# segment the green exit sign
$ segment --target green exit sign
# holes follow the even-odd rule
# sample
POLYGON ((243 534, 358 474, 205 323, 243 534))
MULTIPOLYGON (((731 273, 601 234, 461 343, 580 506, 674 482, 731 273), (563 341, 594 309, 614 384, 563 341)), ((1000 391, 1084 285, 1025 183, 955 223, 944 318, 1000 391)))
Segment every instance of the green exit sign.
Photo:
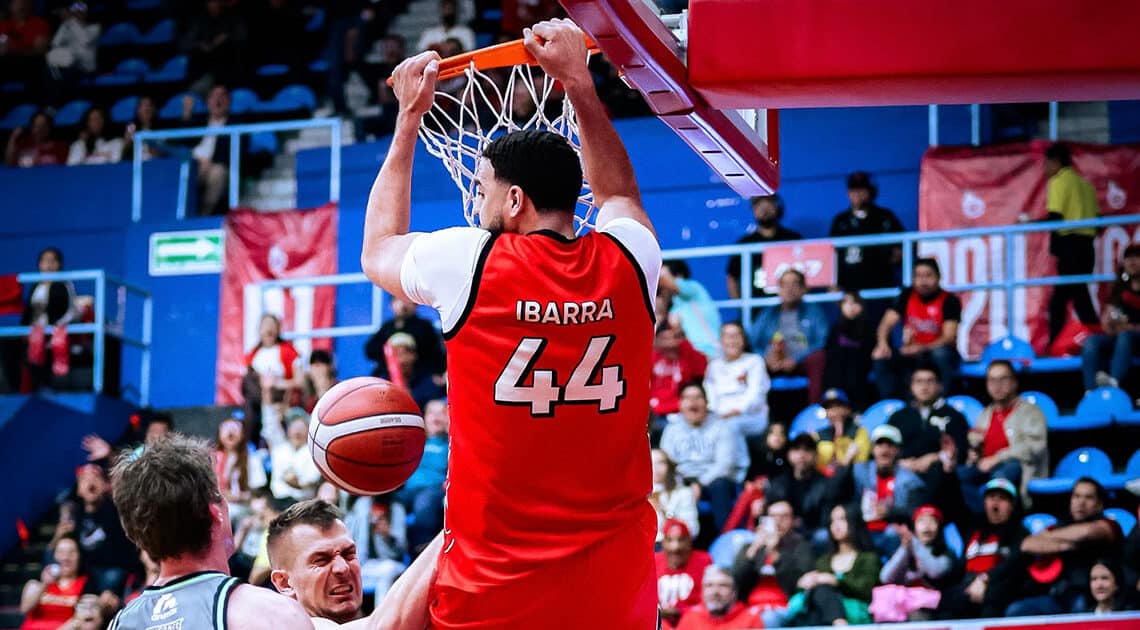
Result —
POLYGON ((149 272, 150 276, 202 274, 222 272, 224 260, 224 230, 212 230, 161 232, 151 234, 149 252, 149 272))

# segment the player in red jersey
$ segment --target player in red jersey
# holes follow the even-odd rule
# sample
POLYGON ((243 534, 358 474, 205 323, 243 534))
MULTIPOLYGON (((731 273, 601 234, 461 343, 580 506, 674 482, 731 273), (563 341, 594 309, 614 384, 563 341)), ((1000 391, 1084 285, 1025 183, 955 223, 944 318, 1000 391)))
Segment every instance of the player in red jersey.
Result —
POLYGON ((361 263, 370 280, 395 295, 439 310, 447 343, 452 426, 444 541, 431 606, 432 627, 473 629, 592 628, 648 630, 657 623, 653 554, 656 514, 646 499, 652 485, 647 426, 654 297, 662 255, 650 222, 642 206, 630 160, 593 88, 582 31, 566 20, 553 20, 526 31, 526 45, 548 74, 561 82, 578 115, 582 160, 563 137, 546 131, 508 133, 488 145, 477 165, 475 210, 482 228, 452 228, 430 233, 408 233, 412 159, 420 119, 433 103, 439 57, 430 51, 403 62, 392 75, 400 109, 391 147, 370 194, 361 263), (581 186, 583 165, 599 209, 598 230, 575 237, 574 209, 581 186))

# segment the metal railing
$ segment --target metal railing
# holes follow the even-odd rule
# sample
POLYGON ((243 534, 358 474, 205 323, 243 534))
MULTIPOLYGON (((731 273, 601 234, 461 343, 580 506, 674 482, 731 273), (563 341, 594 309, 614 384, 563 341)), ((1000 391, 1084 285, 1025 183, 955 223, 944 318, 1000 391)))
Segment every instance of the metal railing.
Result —
MULTIPOLYGON (((939 145, 940 132, 939 125, 940 118, 938 105, 932 104, 928 106, 928 145, 933 147, 939 145)), ((981 105, 972 103, 969 107, 970 119, 970 142, 972 146, 979 146, 981 142, 981 105)), ((1053 101, 1048 103, 1048 140, 1056 142, 1059 137, 1059 102, 1053 101)))
MULTIPOLYGON (((239 138, 244 134, 296 130, 311 128, 328 128, 330 132, 330 171, 329 200, 333 202, 339 201, 340 192, 341 122, 340 118, 322 118, 318 119, 228 125, 217 127, 201 127, 154 131, 139 131, 134 136, 132 182, 132 222, 141 221, 143 193, 143 145, 147 142, 216 136, 230 136, 228 173, 229 177, 228 199, 230 208, 239 206, 240 183, 241 149, 239 138)), ((190 175, 190 158, 181 162, 176 213, 178 219, 185 218, 190 175)))
MULTIPOLYGON (((22 284, 35 284, 41 282, 93 282, 93 298, 94 322, 68 324, 66 328, 68 335, 89 334, 93 337, 93 365, 92 390, 96 393, 104 392, 104 373, 106 341, 108 335, 115 337, 124 344, 138 348, 140 352, 138 403, 141 407, 149 406, 153 308, 152 296, 147 290, 108 275, 102 270, 82 270, 46 273, 39 272, 18 274, 16 279, 22 284), (142 299, 137 337, 129 333, 128 301, 131 296, 142 299), (114 309, 109 309, 109 298, 114 298, 114 309)), ((32 330, 31 326, 0 326, 0 338, 27 338, 32 330)), ((50 335, 54 330, 54 326, 47 326, 45 332, 50 335)))
MULTIPOLYGON (((1086 227, 1106 228, 1125 225, 1140 225, 1140 215, 1125 215, 1078 221, 1042 222, 990 227, 924 232, 912 232, 778 242, 671 249, 663 252, 664 259, 728 258, 736 255, 741 258, 742 298, 715 300, 716 307, 739 309, 742 321, 750 322, 754 309, 779 304, 777 296, 753 296, 744 280, 753 278, 752 255, 773 247, 794 244, 826 243, 838 248, 848 246, 900 246, 902 251, 901 268, 901 286, 911 286, 912 272, 917 246, 924 243, 979 237, 1001 237, 1003 268, 999 280, 984 282, 944 283, 944 288, 954 292, 977 291, 1001 291, 1007 304, 1005 328, 1012 335, 1019 315, 1016 309, 1015 291, 1029 287, 1110 282, 1117 278, 1114 274, 1092 274, 1027 278, 1016 273, 1016 257, 1024 248, 1024 242, 1016 242, 1030 233, 1086 227)), ((371 321, 369 325, 336 326, 310 331, 296 331, 283 336, 291 338, 363 336, 375 332, 383 320, 381 291, 372 286, 371 321)), ((301 279, 283 279, 252 284, 246 288, 261 291, 268 288, 280 289, 303 286, 344 285, 370 282, 360 273, 301 279)), ((860 292, 865 299, 882 299, 895 297, 901 292, 899 287, 866 289, 860 292)), ((808 293, 804 299, 808 302, 838 302, 843 294, 837 291, 808 293)))

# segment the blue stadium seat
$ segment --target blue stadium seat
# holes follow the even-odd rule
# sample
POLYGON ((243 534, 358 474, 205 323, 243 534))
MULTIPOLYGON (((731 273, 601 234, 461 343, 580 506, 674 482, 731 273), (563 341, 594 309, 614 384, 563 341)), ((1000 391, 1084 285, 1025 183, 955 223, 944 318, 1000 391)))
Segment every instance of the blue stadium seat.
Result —
POLYGON ((1123 489, 1128 481, 1140 478, 1140 450, 1137 450, 1129 459, 1123 473, 1115 474, 1110 475, 1108 479, 1103 481, 1106 488, 1114 490, 1123 489))
POLYGON ((289 70, 289 66, 282 64, 267 64, 256 69, 256 74, 263 77, 282 76, 288 74, 289 70))
POLYGON ((953 522, 949 522, 944 527, 944 539, 949 549, 959 558, 963 558, 964 549, 965 545, 962 537, 957 527, 953 522))
POLYGON ((1022 525, 1032 534, 1036 534, 1046 529, 1051 526, 1056 524, 1057 518, 1051 514, 1043 513, 1028 514, 1023 518, 1022 525))
POLYGON ((1020 397, 1038 406, 1042 411, 1045 417, 1047 427, 1052 427, 1056 425, 1059 414, 1058 408, 1056 404, 1050 396, 1044 393, 1036 391, 1028 391, 1022 393, 1020 397))
POLYGON ((754 531, 746 529, 736 529, 722 534, 715 539, 709 548, 709 553, 714 564, 725 567, 731 567, 740 548, 752 543, 755 537, 754 531))
POLYGON ((1115 423, 1125 425, 1140 425, 1140 412, 1133 408, 1131 399, 1127 393, 1118 387, 1104 387, 1094 391, 1094 393, 1104 390, 1100 395, 1104 408, 1108 410, 1115 423))
POLYGON ((235 88, 231 94, 231 113, 235 115, 239 115, 254 111, 259 107, 260 102, 255 92, 247 88, 235 88))
POLYGON ((1069 453, 1063 457, 1057 466, 1051 478, 1030 480, 1028 487, 1029 492, 1033 494, 1052 495, 1063 494, 1069 492, 1078 478, 1088 476, 1102 481, 1109 479, 1113 469, 1111 460, 1107 454, 1095 447, 1083 447, 1069 453))
POLYGON ((0 92, 9 93, 21 93, 25 91, 27 86, 23 82, 17 81, 6 82, 0 83, 0 92))
POLYGON ((1102 387, 1086 393, 1072 415, 1059 415, 1056 419, 1054 424, 1047 427, 1051 431, 1075 431, 1108 428, 1113 423, 1115 413, 1131 410, 1131 403, 1123 392, 1117 388, 1102 387))
POLYGON ((250 135, 248 143, 248 151, 251 153, 264 153, 275 154, 278 150, 278 142, 276 136, 273 132, 258 132, 250 135))
POLYGON ((793 420, 789 428, 788 433, 788 438, 794 438, 801 433, 808 433, 817 431, 827 426, 827 422, 825 410, 818 404, 813 404, 802 410, 793 420))
POLYGON ((134 118, 135 111, 139 100, 138 96, 129 96, 116 101, 111 107, 109 113, 112 122, 120 124, 131 122, 134 118))
POLYGON ((805 389, 808 387, 809 382, 806 377, 798 376, 776 376, 771 379, 771 390, 778 391, 787 391, 805 389))
POLYGON ((128 58, 118 63, 114 70, 115 74, 126 75, 143 75, 147 73, 151 70, 147 62, 140 58, 128 58))
POLYGON ((162 6, 162 0, 126 0, 126 8, 133 10, 146 10, 158 8, 162 6))
POLYGON ((1123 532, 1124 536, 1128 536, 1137 524, 1137 517, 1133 514, 1121 508, 1114 507, 1105 510, 1105 516, 1117 522, 1120 526, 1123 532))
POLYGON ((1039 357, 1032 361, 1029 368, 1031 372, 1040 373, 1053 373, 1078 371, 1080 368, 1080 357, 1039 357))
POLYGON ((99 86, 116 86, 131 85, 139 82, 139 75, 127 74, 116 74, 118 73, 98 76, 91 80, 90 85, 99 86))
POLYGON ((290 85, 280 90, 273 98, 270 102, 280 111, 304 110, 311 111, 316 108, 316 97, 312 90, 308 87, 303 85, 290 85))
POLYGON ((80 99, 69 102, 58 110, 54 118, 55 125, 61 127, 67 127, 79 124, 83 116, 92 106, 91 102, 83 99, 80 99))
POLYGON ((188 64, 188 58, 184 55, 179 55, 170 59, 158 70, 153 72, 149 72, 144 75, 144 82, 149 83, 164 83, 185 81, 186 77, 188 64))
POLYGON ((1024 370, 1026 365, 1035 358, 1034 350, 1028 342, 1015 337, 1006 337, 989 344, 983 351, 978 361, 964 364, 961 369, 962 377, 983 378, 990 362, 997 359, 1005 359, 1010 361, 1018 371, 1024 370))
POLYGON ((135 42, 140 45, 161 45, 173 43, 175 38, 175 22, 171 19, 166 19, 157 23, 145 34, 140 36, 135 42))
POLYGON ((325 21, 325 10, 317 7, 313 12, 305 26, 305 32, 317 32, 323 29, 325 21))
POLYGON ((947 399, 948 404, 964 415, 970 427, 974 426, 978 416, 985 407, 979 401, 968 395, 956 395, 947 399))
POLYGON ((100 47, 114 47, 135 44, 140 37, 140 33, 137 27, 131 23, 119 23, 111 26, 104 30, 99 40, 100 47))
POLYGON ((329 65, 326 59, 316 59, 310 63, 308 67, 311 72, 318 73, 323 73, 328 72, 329 65))
MULTIPOLYGON (((162 107, 159 111, 159 120, 170 120, 178 118, 182 115, 182 99, 190 93, 183 93, 172 96, 162 107)), ((206 108, 204 103, 199 97, 191 95, 194 100, 193 112, 196 114, 202 114, 206 112, 206 108)))
POLYGON ((28 125, 33 115, 38 109, 36 105, 32 104, 17 105, 10 109, 0 121, 0 129, 7 130, 23 127, 28 125))
POLYGON ((894 399, 885 399, 874 404, 864 412, 860 421, 861 426, 869 433, 873 431, 876 427, 888 421, 891 416, 899 410, 905 407, 906 403, 900 400, 894 399))

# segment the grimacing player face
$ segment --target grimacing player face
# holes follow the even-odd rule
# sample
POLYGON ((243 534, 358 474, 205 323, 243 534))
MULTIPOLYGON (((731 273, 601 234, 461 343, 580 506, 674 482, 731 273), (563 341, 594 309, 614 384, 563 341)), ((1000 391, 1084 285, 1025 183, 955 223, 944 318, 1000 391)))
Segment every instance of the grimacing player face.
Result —
POLYGON ((346 527, 341 521, 337 521, 324 531, 313 525, 295 525, 278 541, 280 557, 284 560, 273 572, 273 584, 284 594, 297 600, 310 615, 343 623, 359 617, 363 597, 360 562, 356 554, 356 546, 346 527))

